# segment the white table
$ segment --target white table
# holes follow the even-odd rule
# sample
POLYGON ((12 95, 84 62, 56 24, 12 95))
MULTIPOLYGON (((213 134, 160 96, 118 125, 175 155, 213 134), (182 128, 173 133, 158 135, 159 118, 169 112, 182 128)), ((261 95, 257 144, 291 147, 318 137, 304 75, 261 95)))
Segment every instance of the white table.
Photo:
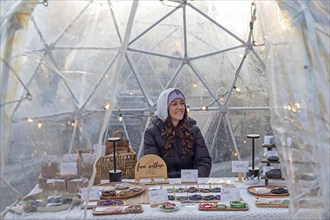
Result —
MULTIPOLYGON (((202 211, 198 210, 197 204, 185 204, 178 210, 174 212, 163 212, 156 208, 152 208, 148 205, 143 205, 143 213, 135 214, 109 215, 94 216, 91 210, 86 210, 86 214, 79 206, 69 211, 63 211, 47 213, 31 213, 22 215, 18 215, 13 213, 8 213, 5 217, 6 220, 13 219, 38 219, 43 220, 52 219, 72 219, 76 220, 87 219, 126 219, 143 220, 182 219, 190 220, 194 219, 199 220, 203 219, 207 220, 232 219, 238 220, 247 219, 277 219, 289 219, 289 208, 260 208, 255 206, 256 197, 245 190, 248 186, 242 183, 235 182, 235 186, 240 189, 240 193, 243 200, 247 202, 249 206, 249 211, 202 211)), ((219 183, 225 181, 233 183, 236 178, 201 178, 198 183, 219 183)), ((180 179, 170 179, 170 183, 180 183, 180 179)), ((261 180, 259 184, 263 185, 265 181, 261 180)))

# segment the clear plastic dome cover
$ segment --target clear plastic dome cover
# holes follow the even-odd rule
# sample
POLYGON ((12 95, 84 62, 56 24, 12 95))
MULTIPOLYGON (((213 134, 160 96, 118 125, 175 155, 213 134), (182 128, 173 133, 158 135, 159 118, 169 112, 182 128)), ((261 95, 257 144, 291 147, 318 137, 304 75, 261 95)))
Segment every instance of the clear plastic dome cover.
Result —
MULTIPOLYGON (((165 88, 178 87, 185 93, 190 116, 197 120, 209 148, 213 161, 211 177, 233 176, 230 165, 233 159, 251 160, 251 140, 247 138, 247 134, 255 133, 261 136, 257 139, 256 160, 258 167, 264 152, 261 146, 265 135, 274 135, 281 162, 280 166, 290 191, 290 214, 292 218, 302 218, 299 211, 303 207, 311 208, 313 218, 329 219, 329 56, 330 41, 329 18, 330 7, 328 1, 185 1, 178 0, 144 1, 99 0, 63 1, 48 0, 10 1, 5 0, 1 2, 1 209, 4 214, 7 208, 28 193, 38 182, 42 160, 48 155, 60 156, 103 145, 115 130, 123 130, 132 148, 138 155, 142 155, 144 129, 155 114, 157 97, 165 88)), ((90 179, 95 178, 95 171, 90 179)))

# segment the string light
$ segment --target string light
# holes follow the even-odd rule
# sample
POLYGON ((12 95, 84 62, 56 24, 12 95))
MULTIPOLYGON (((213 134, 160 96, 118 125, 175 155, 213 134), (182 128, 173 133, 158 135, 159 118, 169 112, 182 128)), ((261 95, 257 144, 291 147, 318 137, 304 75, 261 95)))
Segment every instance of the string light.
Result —
POLYGON ((208 107, 207 106, 203 106, 201 109, 204 111, 208 110, 208 107))
POLYGON ((122 114, 120 110, 119 108, 118 117, 119 115, 118 120, 121 122, 123 118, 122 119, 122 114))
POLYGON ((108 104, 105 104, 104 109, 107 110, 110 108, 110 103, 106 103, 108 104))
POLYGON ((38 124, 38 128, 41 128, 42 127, 42 123, 40 121, 38 124))
POLYGON ((34 121, 30 118, 28 118, 27 120, 28 122, 32 122, 34 121))

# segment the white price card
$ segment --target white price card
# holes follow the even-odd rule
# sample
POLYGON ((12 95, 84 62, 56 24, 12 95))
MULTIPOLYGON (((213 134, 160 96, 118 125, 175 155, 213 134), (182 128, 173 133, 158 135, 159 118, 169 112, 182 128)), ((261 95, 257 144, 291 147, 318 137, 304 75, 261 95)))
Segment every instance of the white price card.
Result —
POLYGON ((232 172, 248 172, 249 170, 249 162, 247 161, 232 161, 232 172))
POLYGON ((78 159, 78 154, 64 154, 63 157, 63 161, 66 162, 71 162, 79 160, 78 159))
POLYGON ((238 188, 222 188, 221 191, 221 201, 231 201, 240 200, 240 189, 238 188))
POLYGON ((94 186, 90 188, 90 191, 88 190, 89 188, 82 188, 81 196, 81 200, 83 201, 90 200, 100 200, 100 194, 99 187, 95 186, 94 186), (89 193, 89 197, 88 199, 88 195, 89 193))
POLYGON ((156 190, 148 191, 149 199, 149 201, 150 205, 154 205, 166 202, 168 201, 168 195, 167 190, 163 189, 158 189, 160 190, 156 190))
POLYGON ((277 156, 278 158, 278 151, 267 151, 267 157, 273 156, 277 156))
POLYGON ((140 181, 140 183, 152 183, 152 179, 148 178, 141 178, 140 181))
POLYGON ((62 162, 60 165, 60 174, 63 175, 76 175, 77 173, 77 162, 62 162))
POLYGON ((272 169, 274 169, 274 167, 272 166, 263 166, 263 173, 265 176, 266 172, 267 172, 272 169))
POLYGON ((275 143, 275 139, 274 141, 275 137, 273 136, 264 136, 264 144, 274 144, 275 143))
POLYGON ((196 169, 182 169, 181 172, 181 182, 196 182, 197 184, 198 180, 198 170, 196 169))

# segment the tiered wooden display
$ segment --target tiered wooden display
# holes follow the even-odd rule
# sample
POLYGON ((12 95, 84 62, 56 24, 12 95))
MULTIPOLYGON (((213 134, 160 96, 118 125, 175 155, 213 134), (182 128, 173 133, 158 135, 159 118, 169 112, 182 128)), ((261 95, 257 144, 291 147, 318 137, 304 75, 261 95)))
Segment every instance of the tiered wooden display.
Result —
MULTIPOLYGON (((134 179, 135 175, 135 166, 137 161, 136 158, 136 153, 129 145, 129 141, 124 139, 123 131, 117 131, 112 134, 115 136, 120 135, 120 141, 116 143, 116 168, 122 171, 122 179, 134 179)), ((106 143, 106 151, 107 155, 101 157, 96 164, 96 170, 97 172, 95 178, 94 185, 100 184, 101 179, 109 179, 109 171, 114 169, 113 164, 113 147, 111 142, 106 143)))
MULTIPOLYGON (((281 163, 278 161, 270 161, 266 158, 268 157, 265 157, 261 159, 261 163, 266 163, 266 166, 270 166, 272 163, 277 164, 281 163)), ((273 149, 274 148, 276 148, 276 145, 274 144, 263 144, 262 147, 267 149, 267 151, 269 151, 273 149)), ((284 180, 284 178, 268 178, 265 176, 261 178, 265 180, 265 185, 268 185, 270 179, 271 180, 284 180)))

